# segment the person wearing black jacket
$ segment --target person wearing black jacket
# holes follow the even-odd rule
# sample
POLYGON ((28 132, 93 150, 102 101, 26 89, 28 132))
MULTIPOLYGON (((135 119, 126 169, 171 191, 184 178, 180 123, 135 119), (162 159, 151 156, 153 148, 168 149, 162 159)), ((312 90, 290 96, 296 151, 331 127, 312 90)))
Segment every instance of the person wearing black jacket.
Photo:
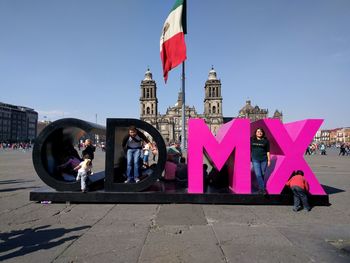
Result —
POLYGON ((142 146, 142 142, 144 141, 149 144, 149 141, 143 133, 138 130, 137 130, 135 126, 130 126, 128 130, 128 135, 124 137, 123 141, 122 142, 122 146, 126 152, 127 156, 127 179, 124 183, 131 183, 134 179, 136 183, 140 181, 139 176, 139 161, 141 156, 142 146), (132 169, 135 172, 131 173, 132 169))
POLYGON ((82 156, 84 160, 84 156, 85 157, 91 160, 91 162, 94 158, 94 153, 96 149, 96 147, 92 144, 92 140, 90 139, 86 139, 84 143, 85 148, 82 152, 82 156))

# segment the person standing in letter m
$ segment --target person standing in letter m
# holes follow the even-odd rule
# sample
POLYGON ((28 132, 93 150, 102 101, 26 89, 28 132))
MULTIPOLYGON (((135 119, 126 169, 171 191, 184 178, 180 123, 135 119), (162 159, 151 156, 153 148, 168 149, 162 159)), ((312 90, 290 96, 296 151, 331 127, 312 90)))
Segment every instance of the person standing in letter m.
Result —
POLYGON ((265 135, 265 131, 261 128, 257 128, 254 133, 251 139, 251 159, 256 177, 258 182, 259 194, 267 194, 265 187, 264 177, 266 172, 267 167, 270 166, 270 144, 265 135))
POLYGON ((144 134, 137 130, 135 126, 130 126, 129 128, 128 135, 124 137, 122 144, 123 148, 126 150, 127 156, 127 179, 124 183, 129 183, 133 181, 134 179, 137 184, 140 181, 139 176, 139 161, 141 156, 142 144, 143 141, 147 143, 149 143, 149 141, 144 134), (131 172, 133 168, 133 175, 131 172))

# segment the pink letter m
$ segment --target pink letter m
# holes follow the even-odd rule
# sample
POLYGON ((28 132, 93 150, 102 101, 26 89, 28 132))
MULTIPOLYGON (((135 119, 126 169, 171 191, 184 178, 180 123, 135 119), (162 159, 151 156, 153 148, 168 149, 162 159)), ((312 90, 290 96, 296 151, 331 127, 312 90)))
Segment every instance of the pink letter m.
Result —
POLYGON ((203 158, 204 150, 206 151, 207 155, 218 170, 221 170, 228 158, 233 155, 234 168, 232 174, 230 174, 229 183, 230 189, 236 193, 244 194, 251 192, 250 161, 250 123, 249 119, 239 119, 233 120, 221 126, 216 137, 214 137, 203 119, 189 119, 188 148, 188 193, 203 193, 203 158))

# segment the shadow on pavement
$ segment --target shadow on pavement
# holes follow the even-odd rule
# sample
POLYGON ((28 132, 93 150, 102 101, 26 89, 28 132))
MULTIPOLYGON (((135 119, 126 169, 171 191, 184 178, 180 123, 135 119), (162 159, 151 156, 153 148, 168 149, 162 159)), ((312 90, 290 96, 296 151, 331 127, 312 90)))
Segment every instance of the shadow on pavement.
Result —
POLYGON ((62 237, 68 233, 85 229, 91 226, 83 226, 70 229, 61 228, 47 229, 51 226, 49 225, 33 228, 29 228, 21 230, 16 230, 6 233, 7 232, 0 233, 0 261, 25 255, 39 250, 48 249, 58 246, 64 243, 78 238, 81 235, 75 235, 63 238, 62 237), (13 251, 5 255, 4 255, 7 251, 13 251))
POLYGON ((323 188, 328 195, 333 194, 344 192, 345 192, 345 190, 336 188, 330 186, 324 185, 322 185, 323 188))
POLYGON ((0 189, 0 193, 7 192, 18 191, 16 190, 30 189, 41 188, 37 186, 32 186, 30 187, 22 187, 12 188, 0 189))
POLYGON ((10 184, 21 183, 34 182, 34 180, 30 180, 16 179, 18 180, 12 179, 14 180, 4 180, 0 181, 0 185, 5 184, 10 184))

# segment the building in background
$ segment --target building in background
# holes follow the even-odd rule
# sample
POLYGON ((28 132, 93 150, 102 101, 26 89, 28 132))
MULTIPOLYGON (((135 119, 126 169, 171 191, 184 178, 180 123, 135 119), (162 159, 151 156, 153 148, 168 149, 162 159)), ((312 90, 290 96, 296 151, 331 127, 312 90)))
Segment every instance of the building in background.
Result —
POLYGON ((330 135, 331 131, 329 130, 321 130, 321 133, 320 142, 326 145, 330 145, 330 135))
MULTIPOLYGON (((155 81, 153 80, 151 71, 147 69, 144 79, 141 81, 140 90, 141 94, 140 99, 140 119, 151 124, 159 130, 166 143, 177 142, 181 142, 182 120, 182 93, 179 92, 177 101, 174 106, 168 107, 165 114, 158 113, 158 109, 157 86, 155 81)), ((201 114, 197 112, 194 106, 191 107, 186 105, 185 109, 186 123, 189 118, 203 118, 213 134, 216 134, 221 125, 235 118, 248 118, 252 121, 268 118, 268 110, 259 108, 258 106, 252 107, 250 101, 247 101, 245 106, 239 111, 239 115, 236 117, 224 117, 222 109, 223 107, 223 98, 221 92, 221 80, 217 78, 217 74, 213 67, 212 67, 208 74, 208 78, 205 83, 204 88, 204 112, 201 114)), ((272 118, 279 118, 282 122, 283 116, 282 112, 276 110, 272 118)))
POLYGON ((337 134, 337 143, 341 144, 342 143, 349 143, 350 141, 350 127, 345 127, 347 128, 342 128, 338 129, 337 134))
POLYGON ((337 133, 340 129, 341 128, 338 128, 330 130, 330 136, 329 134, 330 140, 330 145, 335 145, 337 142, 337 133))
POLYGON ((13 105, 0 102, 0 142, 27 142, 31 141, 35 139, 37 135, 37 129, 38 113, 33 109, 26 107, 13 105))
MULTIPOLYGON (((262 109, 258 106, 257 105, 253 107, 250 100, 246 100, 246 105, 239 111, 238 118, 249 118, 252 122, 255 121, 262 119, 269 118, 268 113, 269 113, 268 109, 262 109)), ((281 119, 279 120, 283 121, 283 113, 277 110, 276 109, 272 117, 272 118, 281 119)))
MULTIPOLYGON (((145 74, 145 76, 140 85, 141 92, 140 103, 140 119, 151 124, 159 130, 166 143, 177 142, 181 142, 182 124, 182 93, 179 92, 177 101, 174 106, 168 107, 166 113, 162 114, 158 112, 157 85, 155 81, 153 80, 151 71, 148 69, 145 74)), ((213 67, 209 72, 209 75, 204 87, 205 98, 204 99, 204 114, 198 114, 195 107, 186 106, 185 108, 186 124, 189 118, 203 118, 206 122, 212 132, 215 134, 223 122, 222 107, 221 82, 217 77, 216 72, 213 67)))
POLYGON ((347 127, 343 128, 338 128, 327 130, 329 129, 322 129, 318 130, 315 136, 313 141, 316 143, 323 143, 329 146, 335 145, 339 145, 343 143, 350 143, 350 127, 347 127))
POLYGON ((48 121, 47 120, 43 121, 38 121, 37 126, 37 135, 39 135, 45 127, 49 125, 51 122, 52 121, 48 121))

